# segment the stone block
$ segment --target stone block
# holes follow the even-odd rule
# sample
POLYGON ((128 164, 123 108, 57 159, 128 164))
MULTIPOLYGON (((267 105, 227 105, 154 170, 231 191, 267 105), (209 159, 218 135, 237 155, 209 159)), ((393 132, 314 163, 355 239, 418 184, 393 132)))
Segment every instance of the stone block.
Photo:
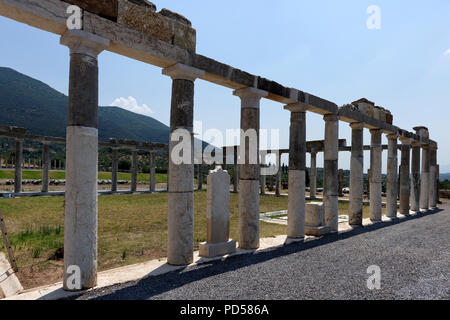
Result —
POLYGON ((71 4, 76 5, 82 9, 101 16, 115 21, 117 20, 118 10, 118 0, 64 0, 64 2, 71 4))
POLYGON ((0 299, 3 298, 12 296, 17 294, 24 289, 23 288, 10 265, 9 261, 6 258, 3 252, 0 252, 0 299))
POLYGON ((323 203, 316 202, 306 203, 306 217, 305 222, 307 226, 316 227, 324 226, 325 224, 325 214, 324 207, 323 203))
POLYGON ((327 226, 315 227, 305 226, 305 234, 309 236, 312 236, 319 237, 324 235, 330 233, 331 229, 331 228, 327 226))
POLYGON ((201 257, 210 258, 227 255, 227 254, 231 254, 236 252, 236 241, 234 240, 228 240, 230 241, 219 243, 201 243, 199 246, 199 254, 201 257))
POLYGON ((125 0, 118 0, 118 13, 117 22, 127 27, 149 35, 163 41, 190 51, 195 52, 196 44, 196 31, 190 25, 190 21, 180 15, 165 9, 157 14, 152 6, 144 6, 125 0))

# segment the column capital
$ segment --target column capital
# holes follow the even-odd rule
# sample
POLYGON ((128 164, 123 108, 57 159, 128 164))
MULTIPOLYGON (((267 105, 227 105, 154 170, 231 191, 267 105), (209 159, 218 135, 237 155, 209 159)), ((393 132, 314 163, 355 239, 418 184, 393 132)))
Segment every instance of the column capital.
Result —
POLYGON ((330 121, 338 121, 339 119, 339 118, 338 114, 326 114, 327 115, 324 115, 323 119, 325 119, 323 120, 327 122, 330 121))
POLYGON ((198 78, 205 75, 205 71, 186 65, 179 63, 175 64, 162 70, 162 74, 168 76, 172 78, 172 80, 188 80, 193 82, 198 78))
POLYGON ((361 122, 353 122, 355 123, 351 123, 350 126, 353 129, 360 130, 364 129, 364 127, 365 123, 361 122))
POLYGON ((407 137, 400 136, 399 139, 403 145, 411 145, 412 139, 407 137))
POLYGON ((311 109, 308 105, 298 102, 296 103, 289 104, 284 106, 284 109, 289 111, 292 113, 302 112, 304 113, 309 110, 311 109))
POLYGON ((411 145, 413 147, 421 147, 422 145, 422 143, 418 141, 414 140, 412 140, 411 145))
POLYGON ((369 131, 371 135, 375 135, 379 134, 381 135, 383 131, 382 130, 382 129, 377 128, 375 129, 370 129, 369 131))
POLYGON ((110 45, 110 40, 104 38, 88 32, 81 30, 68 30, 60 37, 60 44, 66 46, 70 48, 71 54, 84 54, 96 58, 104 50, 110 45))
POLYGON ((263 90, 258 89, 253 87, 245 87, 247 88, 238 89, 234 91, 233 90, 233 95, 237 96, 241 98, 262 98, 268 96, 268 92, 263 90))
POLYGON ((396 134, 388 134, 387 137, 388 140, 398 140, 399 136, 396 134))

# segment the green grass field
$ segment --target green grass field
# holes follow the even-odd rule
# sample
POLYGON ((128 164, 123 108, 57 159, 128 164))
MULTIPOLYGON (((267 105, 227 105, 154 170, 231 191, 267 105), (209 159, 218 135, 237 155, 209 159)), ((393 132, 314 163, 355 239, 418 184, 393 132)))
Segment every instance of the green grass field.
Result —
MULTIPOLYGON (((22 178, 26 180, 35 180, 42 179, 42 172, 39 170, 22 170, 22 178)), ((0 170, 0 179, 14 179, 14 170, 0 170)), ((50 179, 56 179, 61 180, 65 179, 65 171, 50 171, 50 179)), ((112 174, 109 172, 98 172, 98 179, 103 180, 110 180, 112 174)), ((163 183, 167 182, 167 174, 156 174, 156 183, 163 183)), ((118 172, 118 180, 131 180, 131 173, 122 173, 118 172)), ((138 181, 142 181, 149 182, 150 174, 138 173, 138 181)))

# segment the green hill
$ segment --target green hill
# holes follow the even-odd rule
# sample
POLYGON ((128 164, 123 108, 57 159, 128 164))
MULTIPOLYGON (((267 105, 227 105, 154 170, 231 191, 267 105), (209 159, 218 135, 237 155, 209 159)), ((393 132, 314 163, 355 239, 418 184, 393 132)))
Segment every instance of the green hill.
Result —
MULTIPOLYGON (((27 132, 31 134, 61 137, 65 137, 66 127, 67 105, 68 97, 43 83, 9 68, 0 67, 0 125, 8 125, 27 128, 27 132)), ((165 143, 168 143, 169 129, 166 125, 150 117, 133 113, 117 107, 99 107, 99 140, 106 141, 110 138, 118 138, 165 143)))

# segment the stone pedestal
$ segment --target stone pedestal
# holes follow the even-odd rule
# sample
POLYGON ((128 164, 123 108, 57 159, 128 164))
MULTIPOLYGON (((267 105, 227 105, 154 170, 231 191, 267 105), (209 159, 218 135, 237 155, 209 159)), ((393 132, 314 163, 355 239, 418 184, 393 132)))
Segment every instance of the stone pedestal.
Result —
POLYGON ((410 178, 409 180, 410 174, 410 150, 411 140, 410 138, 400 137, 401 143, 402 141, 401 152, 400 179, 400 196, 399 194, 400 202, 400 214, 405 215, 410 215, 410 178))
POLYGON ((23 144, 24 140, 20 138, 16 138, 15 143, 16 143, 15 156, 15 174, 14 189, 14 193, 21 193, 22 187, 22 180, 23 148, 23 144))
POLYGON ((44 193, 47 193, 49 189, 49 171, 50 167, 49 154, 49 143, 45 141, 43 143, 42 164, 42 187, 41 191, 44 193))
POLYGON ((168 263, 172 265, 187 265, 193 263, 194 239, 194 187, 193 183, 194 179, 194 152, 193 129, 194 103, 194 82, 197 77, 204 75, 204 71, 181 64, 177 64, 163 70, 163 74, 172 77, 172 94, 170 128, 168 184, 168 263), (182 151, 183 155, 181 163, 174 157, 180 154, 173 151, 181 147, 185 146, 182 151), (187 156, 187 162, 183 160, 187 156))
POLYGON ((229 191, 230 179, 228 172, 223 170, 222 168, 217 168, 209 173, 207 180, 208 189, 207 192, 207 243, 201 243, 199 248, 200 256, 209 258, 234 253, 236 250, 236 242, 229 239, 229 209, 230 195, 229 191))
POLYGON ((420 158, 420 154, 421 146, 420 142, 412 141, 411 172, 411 183, 410 206, 410 210, 416 213, 420 211, 420 165, 421 161, 420 158))
POLYGON ((260 182, 259 139, 260 109, 260 102, 261 98, 267 96, 267 92, 253 88, 245 88, 234 91, 234 95, 240 97, 241 101, 241 125, 240 154, 241 158, 239 172, 240 172, 239 195, 239 248, 244 249, 257 249, 259 246, 259 220, 260 216, 259 207, 259 186, 260 182))
POLYGON ((79 30, 66 31, 61 38, 61 44, 68 46, 70 50, 70 73, 67 124, 66 155, 67 166, 66 177, 64 245, 64 289, 74 291, 91 288, 97 284, 97 232, 98 218, 97 195, 98 155, 98 54, 109 45, 109 41, 95 35, 79 30), (73 285, 72 280, 74 267, 80 271, 80 288, 73 285))
POLYGON ((364 123, 351 123, 352 133, 352 141, 350 175, 350 195, 349 218, 349 224, 352 226, 362 226, 363 216, 363 205, 364 179, 363 166, 364 162, 363 143, 363 135, 364 123))
POLYGON ((388 153, 387 166, 386 189, 387 196, 386 213, 387 218, 397 218, 397 211, 398 207, 397 203, 398 195, 398 157, 398 146, 397 142, 398 136, 396 135, 388 135, 388 153))
POLYGON ((305 230, 305 234, 311 236, 321 236, 326 234, 330 232, 331 228, 325 224, 325 208, 323 203, 317 202, 313 202, 306 204, 306 209, 305 230))
POLYGON ((371 173, 369 177, 370 183, 370 218, 372 222, 380 222, 382 219, 382 187, 381 183, 382 169, 382 151, 381 138, 382 132, 379 128, 370 130, 371 136, 371 155, 370 157, 371 173))
POLYGON ((306 165, 306 112, 307 108, 299 104, 291 104, 284 107, 291 112, 290 123, 289 165, 288 222, 288 238, 297 239, 305 237, 305 187, 306 165))
POLYGON ((325 224, 334 232, 338 232, 338 202, 339 190, 338 165, 339 143, 339 120, 337 114, 324 115, 325 125, 324 158, 324 184, 323 199, 325 211, 325 224))

